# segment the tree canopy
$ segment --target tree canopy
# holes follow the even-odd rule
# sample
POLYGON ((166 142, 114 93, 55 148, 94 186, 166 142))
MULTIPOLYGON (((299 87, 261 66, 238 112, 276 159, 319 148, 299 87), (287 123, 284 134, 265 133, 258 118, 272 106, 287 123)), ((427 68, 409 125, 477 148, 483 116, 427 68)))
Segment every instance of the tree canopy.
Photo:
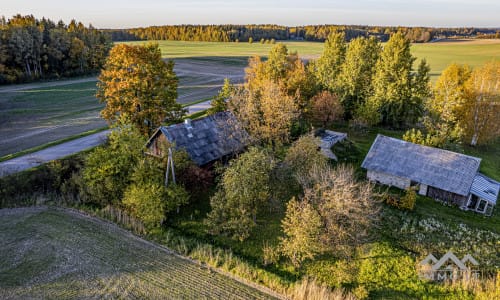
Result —
POLYGON ((500 136, 500 62, 490 62, 473 70, 467 65, 450 64, 443 72, 436 82, 433 95, 426 104, 427 115, 424 120, 425 134, 416 129, 405 135, 407 140, 432 146, 445 147, 450 143, 457 142, 465 142, 473 146, 485 143, 500 136))
POLYGON ((37 19, 32 15, 22 16, 18 14, 9 19, 0 18, 0 83, 15 83, 40 79, 47 79, 81 75, 97 72, 101 69, 111 46, 111 41, 108 35, 90 26, 86 27, 81 23, 73 20, 67 25, 60 21, 56 23, 47 18, 37 19))
POLYGON ((429 69, 425 62, 421 63, 416 74, 412 70, 413 64, 415 60, 410 51, 410 42, 400 31, 392 36, 388 42, 384 47, 380 57, 376 65, 376 72, 373 78, 373 94, 369 100, 373 106, 377 108, 381 123, 395 127, 401 127, 416 123, 423 113, 423 104, 430 92, 429 79, 429 69))
POLYGON ((236 159, 232 161, 224 173, 215 195, 211 197, 210 202, 212 210, 207 217, 206 222, 210 228, 211 233, 228 235, 235 239, 244 240, 250 235, 252 229, 255 225, 257 213, 264 207, 269 199, 270 187, 270 173, 273 167, 273 162, 270 156, 264 151, 254 147, 236 159))
POLYGON ((173 70, 174 62, 163 62, 158 44, 150 44, 143 46, 134 46, 123 44, 119 44, 112 48, 98 80, 97 98, 107 106, 101 111, 102 117, 111 123, 117 122, 123 115, 146 134, 164 122, 175 122, 180 120, 185 113, 185 111, 180 104, 176 102, 178 80, 173 70))

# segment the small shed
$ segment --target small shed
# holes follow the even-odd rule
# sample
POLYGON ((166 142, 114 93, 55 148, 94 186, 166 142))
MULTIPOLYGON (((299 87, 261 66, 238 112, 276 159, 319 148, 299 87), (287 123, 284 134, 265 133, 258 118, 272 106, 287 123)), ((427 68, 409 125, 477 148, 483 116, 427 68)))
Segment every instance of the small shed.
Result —
POLYGON ((181 148, 185 149, 191 158, 197 165, 201 166, 205 165, 229 155, 242 151, 247 144, 249 139, 248 135, 244 129, 242 129, 235 117, 229 112, 219 112, 219 113, 195 120, 186 119, 185 122, 168 126, 162 126, 156 130, 146 144, 147 149, 146 154, 162 157, 164 149, 161 147, 162 143, 169 142, 175 145, 176 148, 181 148))
POLYGON ((454 204, 465 210, 471 210, 490 215, 498 197, 500 186, 497 182, 477 172, 482 159, 450 151, 416 144, 378 134, 361 166, 366 169, 369 180, 387 185, 405 189, 414 186, 418 188, 419 194, 427 196, 454 204))
POLYGON ((321 130, 321 131, 317 133, 317 135, 320 139, 320 144, 319 146, 322 154, 328 158, 335 160, 337 160, 337 158, 335 154, 331 151, 332 146, 339 142, 344 141, 347 137, 347 133, 335 132, 336 131, 326 130, 321 130))

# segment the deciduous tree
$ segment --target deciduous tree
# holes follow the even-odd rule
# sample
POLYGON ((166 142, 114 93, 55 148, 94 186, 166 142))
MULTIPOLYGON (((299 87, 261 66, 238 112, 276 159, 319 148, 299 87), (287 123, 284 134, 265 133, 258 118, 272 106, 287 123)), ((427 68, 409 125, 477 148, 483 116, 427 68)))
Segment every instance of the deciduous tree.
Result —
POLYGON ((299 200, 293 198, 287 205, 286 214, 281 223, 285 237, 281 238, 280 245, 280 249, 283 255, 289 258, 295 266, 299 266, 305 259, 312 259, 323 250, 323 246, 321 242, 322 226, 322 222, 321 217, 317 211, 307 199, 299 200))
POLYGON ((376 72, 373 80, 374 90, 373 96, 369 99, 371 107, 377 107, 381 117, 381 122, 387 125, 398 127, 410 124, 414 124, 423 114, 423 104, 425 100, 425 96, 429 94, 428 75, 429 69, 424 61, 415 75, 412 70, 415 59, 411 54, 410 47, 410 41, 406 39, 403 33, 399 32, 391 36, 384 48, 376 65, 376 72))
POLYGON ((312 106, 310 114, 313 121, 320 124, 325 128, 331 125, 334 121, 338 121, 344 113, 344 109, 336 95, 331 93, 327 91, 324 91, 319 94, 315 96, 311 99, 311 106, 312 106))
POLYGON ((375 37, 368 38, 359 37, 352 40, 348 44, 344 62, 341 69, 339 76, 337 93, 344 108, 346 120, 355 117, 356 110, 373 94, 373 89, 372 80, 376 70, 375 66, 382 50, 380 43, 375 37))
POLYGON ((248 132, 257 140, 270 145, 280 145, 285 142, 289 141, 291 128, 298 115, 298 110, 296 98, 288 95, 283 87, 271 81, 266 81, 258 91, 242 89, 232 97, 229 104, 229 108, 243 125, 248 132))
POLYGON ((111 204, 117 204, 121 201, 125 189, 130 184, 133 167, 143 155, 143 148, 146 141, 144 136, 140 134, 138 130, 131 126, 123 126, 112 131, 109 136, 108 141, 108 145, 98 147, 87 156, 83 172, 83 176, 86 190, 90 202, 97 203, 102 205, 111 204))
POLYGON ((273 167, 273 161, 269 155, 265 152, 256 148, 250 148, 249 151, 243 154, 238 158, 230 162, 229 166, 225 171, 216 193, 211 199, 211 211, 207 216, 206 222, 210 228, 210 232, 216 234, 225 234, 241 241, 248 238, 256 222, 257 213, 264 207, 269 199, 269 194, 270 190, 269 183, 270 173, 273 167))
POLYGON ((453 140, 463 140, 472 145, 481 144, 500 136, 500 62, 490 62, 479 68, 472 70, 469 66, 453 64, 447 67, 437 81, 434 91, 434 96, 427 104, 428 120, 425 124, 428 135, 434 135, 451 138, 453 140))
POLYGON ((345 33, 343 32, 333 31, 325 42, 323 53, 314 65, 315 69, 314 74, 322 87, 332 92, 337 92, 339 76, 345 59, 346 48, 345 33))
POLYGON ((483 67, 474 69, 468 82, 468 88, 470 89, 464 109, 464 118, 460 119, 463 124, 466 138, 472 146, 486 142, 500 136, 500 61, 486 63, 483 67))
POLYGON ((107 106, 100 112, 104 119, 111 123, 117 122, 120 116, 126 115, 145 135, 165 121, 178 121, 185 113, 184 109, 176 101, 178 80, 173 70, 173 61, 164 62, 161 57, 161 52, 157 44, 150 44, 143 46, 132 46, 124 44, 118 44, 111 50, 104 68, 99 76, 97 98, 107 106))

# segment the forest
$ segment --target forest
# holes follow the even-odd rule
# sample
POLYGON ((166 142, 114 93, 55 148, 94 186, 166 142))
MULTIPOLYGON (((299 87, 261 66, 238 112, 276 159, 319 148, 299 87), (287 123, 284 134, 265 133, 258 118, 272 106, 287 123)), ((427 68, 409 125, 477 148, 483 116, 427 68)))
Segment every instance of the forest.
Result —
POLYGON ((413 42, 428 42, 434 39, 453 37, 458 38, 488 36, 495 36, 497 30, 485 28, 440 28, 418 27, 394 27, 351 25, 312 25, 291 27, 269 24, 265 25, 176 25, 154 26, 128 29, 104 30, 111 34, 113 41, 154 40, 208 41, 213 42, 247 42, 264 40, 290 40, 325 41, 331 32, 342 31, 348 41, 357 37, 375 36, 383 42, 387 41, 391 34, 401 31, 405 33, 406 38, 413 42))
POLYGON ((0 84, 4 84, 26 82, 41 79, 56 79, 62 77, 79 76, 98 72, 103 65, 112 44, 108 35, 90 25, 86 27, 80 22, 73 20, 67 25, 61 21, 57 22, 44 18, 38 19, 31 15, 26 16, 16 15, 9 19, 0 17, 0 84))

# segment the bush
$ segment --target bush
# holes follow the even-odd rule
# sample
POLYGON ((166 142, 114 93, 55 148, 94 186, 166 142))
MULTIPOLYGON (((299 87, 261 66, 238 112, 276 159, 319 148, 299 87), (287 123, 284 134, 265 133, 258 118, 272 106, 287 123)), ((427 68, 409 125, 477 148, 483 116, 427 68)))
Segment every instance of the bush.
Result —
POLYGON ((401 210, 413 211, 416 202, 417 196, 417 194, 414 188, 410 188, 405 191, 405 193, 401 198, 399 195, 391 194, 388 193, 384 195, 384 202, 388 204, 401 210))
POLYGON ((405 195, 401 198, 400 204, 400 208, 404 210, 407 210, 412 211, 414 208, 416 202, 417 196, 417 194, 414 188, 410 188, 405 191, 405 195))
POLYGON ((157 228, 162 224, 166 217, 167 213, 187 203, 189 196, 181 186, 170 185, 167 189, 163 184, 153 183, 139 184, 133 184, 127 188, 124 196, 123 203, 133 215, 142 221, 147 229, 150 230, 157 228))

